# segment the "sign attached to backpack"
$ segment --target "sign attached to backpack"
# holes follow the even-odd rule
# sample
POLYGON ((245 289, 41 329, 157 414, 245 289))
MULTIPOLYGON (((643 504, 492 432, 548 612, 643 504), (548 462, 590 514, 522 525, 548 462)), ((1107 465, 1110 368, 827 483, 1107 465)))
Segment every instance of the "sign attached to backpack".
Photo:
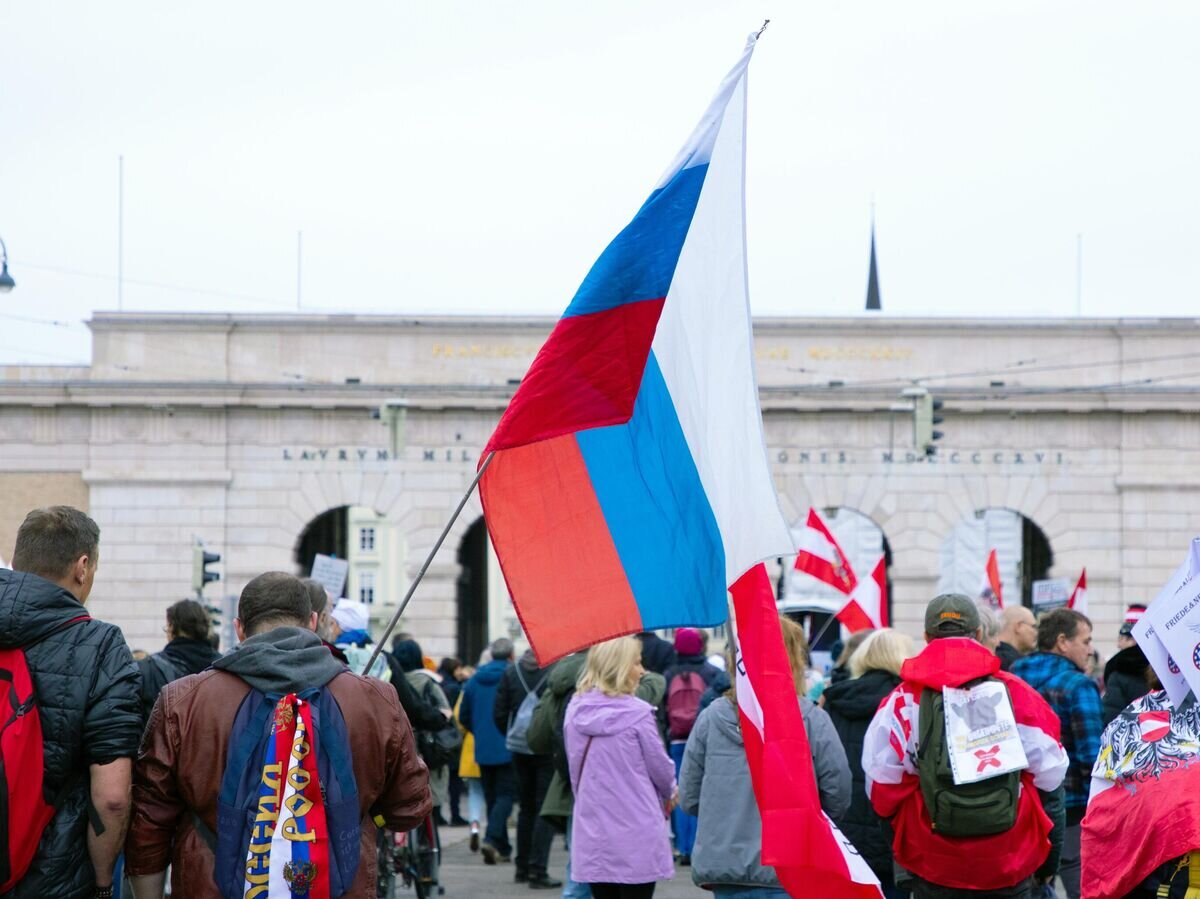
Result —
POLYGON ((975 783, 1029 767, 1020 739, 1009 695, 1003 683, 990 679, 967 689, 943 687, 943 697, 947 744, 955 785, 975 783))

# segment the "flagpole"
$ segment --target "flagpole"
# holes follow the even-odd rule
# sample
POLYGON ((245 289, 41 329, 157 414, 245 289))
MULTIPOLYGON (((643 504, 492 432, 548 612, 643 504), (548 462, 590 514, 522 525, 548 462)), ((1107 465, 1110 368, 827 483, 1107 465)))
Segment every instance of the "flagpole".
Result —
POLYGON ((424 562, 390 621, 383 635, 377 643, 369 661, 361 673, 366 676, 383 650, 386 643, 399 621, 404 611, 450 531, 495 455, 495 451, 491 451, 484 459, 477 472, 424 562))

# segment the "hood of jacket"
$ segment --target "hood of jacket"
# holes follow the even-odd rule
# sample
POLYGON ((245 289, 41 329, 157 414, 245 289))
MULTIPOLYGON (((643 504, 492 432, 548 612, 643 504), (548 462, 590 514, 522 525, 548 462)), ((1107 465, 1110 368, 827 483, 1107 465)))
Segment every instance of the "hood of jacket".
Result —
POLYGON ((480 684, 489 687, 498 684, 510 663, 506 660, 494 660, 478 668, 473 678, 480 684))
POLYGON ((547 666, 545 669, 540 666, 532 650, 526 650, 519 659, 517 663, 520 670, 526 677, 526 681, 529 681, 531 676, 535 680, 530 684, 531 688, 535 682, 541 678, 543 674, 550 670, 553 666, 547 666))
POLYGON ((215 661, 211 667, 234 674, 256 689, 268 694, 285 694, 324 685, 347 669, 335 659, 315 633, 300 627, 280 627, 249 638, 229 653, 215 661))
POLYGON ((364 629, 355 629, 342 631, 335 640, 336 645, 343 646, 365 646, 371 644, 371 640, 368 631, 364 629))
POLYGON ((608 696, 597 690, 590 690, 582 694, 578 693, 572 701, 573 710, 572 719, 581 732, 588 736, 612 735, 632 728, 644 717, 653 714, 653 707, 648 703, 632 695, 608 696))
POLYGON ((208 642, 184 637, 179 637, 169 642, 161 652, 178 671, 190 674, 198 673, 209 667, 220 655, 208 642))
MULTIPOLYGON (((706 709, 706 713, 712 717, 712 725, 716 727, 722 736, 739 746, 744 744, 740 723, 740 713, 733 703, 728 699, 722 696, 711 703, 711 711, 706 709)), ((818 706, 805 696, 798 696, 802 718, 807 729, 813 711, 818 706)))
POLYGON ((958 687, 971 680, 995 674, 1000 670, 1000 661, 995 655, 973 639, 966 637, 943 637, 932 641, 916 656, 905 661, 901 669, 902 680, 941 690, 944 686, 958 687))
POLYGON ((843 680, 827 686, 823 693, 824 705, 827 711, 835 712, 843 718, 849 720, 870 720, 878 709, 881 702, 900 682, 900 678, 886 671, 880 670, 871 670, 866 672, 859 678, 843 680))
POLYGON ((83 605, 69 591, 36 575, 0 568, 0 646, 7 647, 23 646, 41 639, 62 623, 87 614, 83 605))
POLYGON ((561 697, 573 690, 586 664, 586 652, 579 652, 564 658, 557 662, 548 679, 547 688, 553 695, 561 697))
POLYGON ((415 641, 410 639, 401 641, 393 645, 392 655, 405 673, 423 668, 423 656, 421 646, 415 641))
POLYGON ((1113 673, 1120 673, 1139 678, 1144 678, 1149 662, 1140 646, 1134 645, 1121 650, 1108 660, 1104 672, 1105 683, 1113 673))

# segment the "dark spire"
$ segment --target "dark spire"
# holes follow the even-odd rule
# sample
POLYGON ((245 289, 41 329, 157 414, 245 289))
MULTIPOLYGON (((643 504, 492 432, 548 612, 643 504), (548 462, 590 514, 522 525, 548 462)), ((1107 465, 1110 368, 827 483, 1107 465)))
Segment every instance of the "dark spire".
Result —
POLYGON ((866 299, 866 310, 881 310, 881 302, 876 258, 874 221, 872 216, 869 276, 866 299))

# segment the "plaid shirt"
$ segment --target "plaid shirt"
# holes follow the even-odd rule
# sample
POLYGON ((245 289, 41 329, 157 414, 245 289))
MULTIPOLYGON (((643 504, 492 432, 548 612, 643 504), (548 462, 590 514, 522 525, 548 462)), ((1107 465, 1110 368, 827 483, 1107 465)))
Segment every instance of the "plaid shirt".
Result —
POLYGON ((1039 652, 1014 662, 1010 672, 1020 677, 1038 691, 1059 717, 1062 729, 1061 740, 1071 762, 1064 781, 1067 808, 1087 808, 1091 771, 1098 755, 1104 724, 1100 693, 1095 683, 1068 659, 1052 653, 1039 652))

